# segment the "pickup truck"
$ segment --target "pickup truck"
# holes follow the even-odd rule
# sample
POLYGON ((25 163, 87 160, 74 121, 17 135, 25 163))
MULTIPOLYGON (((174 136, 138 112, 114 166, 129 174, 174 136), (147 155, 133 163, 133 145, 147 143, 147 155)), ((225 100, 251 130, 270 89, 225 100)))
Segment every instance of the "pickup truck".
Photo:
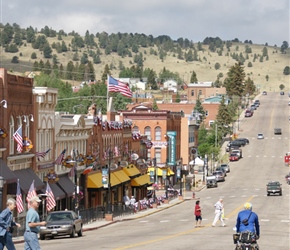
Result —
POLYGON ((270 194, 276 194, 278 193, 281 197, 282 195, 282 189, 281 185, 283 184, 281 184, 277 181, 270 181, 267 185, 267 196, 270 196, 270 194))

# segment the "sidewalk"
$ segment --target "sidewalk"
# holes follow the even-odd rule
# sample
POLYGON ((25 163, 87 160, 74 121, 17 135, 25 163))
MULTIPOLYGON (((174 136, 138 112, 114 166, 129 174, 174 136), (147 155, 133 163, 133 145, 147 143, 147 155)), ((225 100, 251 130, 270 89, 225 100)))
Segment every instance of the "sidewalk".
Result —
MULTIPOLYGON (((183 192, 183 196, 182 197, 178 197, 172 200, 167 204, 162 203, 161 205, 157 206, 157 208, 149 208, 144 210, 138 211, 139 212, 133 214, 115 217, 114 216, 113 221, 109 221, 105 220, 106 219, 96 221, 92 223, 83 225, 83 232, 95 230, 112 224, 124 221, 132 220, 145 217, 152 214, 159 212, 179 204, 187 200, 193 200, 199 199, 197 193, 202 190, 205 186, 201 186, 200 188, 196 190, 188 191, 183 192), (193 199, 192 197, 192 193, 195 192, 195 198, 193 199)), ((12 241, 16 244, 25 242, 23 236, 18 236, 20 237, 14 237, 12 241)), ((166 191, 163 190, 159 190, 158 193, 162 194, 166 191)), ((159 194, 156 195, 159 196, 159 194)))

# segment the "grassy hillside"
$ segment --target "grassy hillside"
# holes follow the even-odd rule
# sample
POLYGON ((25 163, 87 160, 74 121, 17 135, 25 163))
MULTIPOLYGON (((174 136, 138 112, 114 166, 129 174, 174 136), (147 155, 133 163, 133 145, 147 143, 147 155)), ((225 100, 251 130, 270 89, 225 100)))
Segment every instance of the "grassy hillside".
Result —
MULTIPOLYGON (((158 74, 164 67, 168 70, 178 73, 185 83, 189 83, 193 69, 197 75, 198 81, 215 81, 219 73, 223 74, 222 82, 224 80, 230 67, 234 65, 237 61, 232 58, 230 54, 234 53, 238 54, 242 53, 246 59, 245 48, 246 44, 240 43, 233 44, 227 57, 226 53, 226 48, 220 57, 217 52, 210 52, 207 46, 203 46, 204 50, 197 53, 201 61, 187 62, 183 60, 178 60, 176 56, 172 53, 168 53, 162 62, 158 57, 149 53, 150 48, 140 48, 139 51, 143 53, 144 63, 144 68, 151 68, 158 74), (220 63, 220 69, 215 70, 215 63, 220 63)), ((244 64, 246 73, 261 90, 274 91, 279 91, 279 84, 285 85, 285 91, 290 91, 290 75, 287 76, 283 75, 283 71, 286 66, 290 66, 289 60, 290 60, 289 54, 281 54, 280 48, 267 46, 268 54, 269 59, 263 58, 263 62, 260 62, 259 57, 253 62, 254 55, 262 55, 262 51, 265 46, 261 45, 247 44, 253 50, 244 64), (249 61, 252 63, 252 67, 247 67, 249 61), (266 76, 270 77, 267 82, 266 76)), ((0 58, 1 62, 1 66, 18 73, 22 74, 31 70, 34 62, 31 58, 32 51, 37 54, 37 62, 41 59, 45 62, 48 61, 43 56, 41 51, 33 49, 30 43, 25 46, 23 44, 17 53, 7 53, 1 50, 0 58), (19 64, 12 64, 11 60, 13 56, 19 56, 19 64)), ((132 66, 133 57, 126 57, 122 58, 115 53, 109 55, 105 55, 104 50, 100 49, 102 53, 101 57, 101 64, 94 64, 96 76, 96 80, 100 80, 103 71, 106 64, 115 66, 111 71, 113 77, 119 77, 118 65, 120 60, 126 68, 132 66)), ((74 52, 69 51, 65 53, 57 53, 54 49, 52 54, 57 54, 58 60, 65 68, 68 62, 72 60, 74 52)), ((63 40, 69 49, 73 36, 63 36, 63 40)), ((60 42, 57 38, 47 38, 50 44, 60 42)), ((84 48, 78 51, 80 56, 89 51, 84 48)), ((80 82, 72 82, 72 85, 78 86, 80 82)), ((153 48, 158 51, 157 47, 153 48)), ((93 60, 89 56, 89 60, 93 60)))

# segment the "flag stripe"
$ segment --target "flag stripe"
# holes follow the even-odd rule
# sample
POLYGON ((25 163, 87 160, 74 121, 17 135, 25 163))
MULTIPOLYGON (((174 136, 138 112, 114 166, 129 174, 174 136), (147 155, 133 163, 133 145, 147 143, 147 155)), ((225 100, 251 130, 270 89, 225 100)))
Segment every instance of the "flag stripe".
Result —
POLYGON ((28 205, 28 208, 30 208, 30 202, 29 204, 30 199, 34 196, 38 196, 37 195, 34 185, 34 179, 33 181, 28 192, 26 200, 28 205))
POLYGON ((54 163, 57 165, 61 165, 62 161, 63 161, 66 150, 67 149, 64 149, 55 161, 54 163))
POLYGON ((51 211, 56 205, 56 203, 54 195, 49 185, 49 183, 47 183, 46 194, 48 195, 46 199, 46 207, 47 211, 51 211))
POLYGON ((23 144, 22 130, 22 126, 21 125, 13 135, 13 137, 17 143, 17 150, 18 152, 22 152, 23 144))
POLYGON ((132 92, 127 84, 122 82, 119 80, 112 78, 114 77, 109 76, 108 79, 108 92, 119 92, 124 96, 131 98, 132 96, 132 92))
POLYGON ((36 156, 38 160, 39 161, 40 161, 40 157, 43 158, 47 155, 46 154, 52 149, 48 149, 47 151, 40 152, 36 152, 36 156))
POLYGON ((17 182, 17 186, 16 201, 16 205, 18 213, 22 213, 24 210, 23 202, 22 197, 21 191, 20 188, 19 179, 17 182))

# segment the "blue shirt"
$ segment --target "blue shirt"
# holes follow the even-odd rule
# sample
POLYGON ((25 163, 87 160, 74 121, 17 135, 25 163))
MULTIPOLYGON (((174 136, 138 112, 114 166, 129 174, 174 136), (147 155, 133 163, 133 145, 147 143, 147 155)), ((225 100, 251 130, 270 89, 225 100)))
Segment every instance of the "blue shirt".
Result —
POLYGON ((236 223, 236 228, 238 233, 241 232, 245 231, 249 231, 258 235, 259 237, 260 235, 260 229, 259 222, 257 214, 253 212, 251 213, 251 211, 252 210, 244 210, 240 212, 239 212, 236 223), (242 222, 244 219, 248 219, 248 224, 247 226, 242 223, 242 222), (250 216, 250 212, 251 214, 250 216), (249 216, 249 220, 248 218, 249 216))
POLYGON ((2 211, 0 215, 0 234, 1 236, 5 235, 6 231, 7 233, 7 228, 11 227, 12 225, 13 227, 12 219, 12 215, 11 211, 8 207, 2 211))
POLYGON ((26 230, 27 230, 37 233, 40 231, 40 226, 33 227, 29 227, 28 223, 35 223, 40 222, 39 214, 32 208, 30 208, 27 213, 26 218, 26 230))

